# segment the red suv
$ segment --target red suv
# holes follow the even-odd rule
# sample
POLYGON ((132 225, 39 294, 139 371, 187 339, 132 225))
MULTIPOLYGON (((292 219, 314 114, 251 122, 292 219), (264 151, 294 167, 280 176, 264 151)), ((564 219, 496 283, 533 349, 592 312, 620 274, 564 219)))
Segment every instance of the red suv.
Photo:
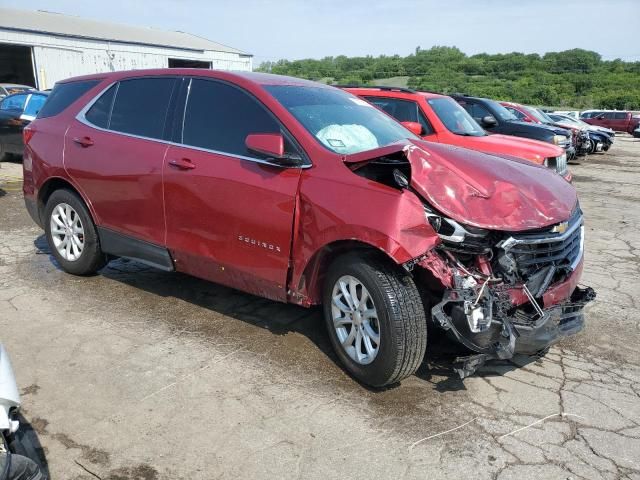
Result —
POLYGON ((640 116, 636 115, 631 112, 621 111, 605 111, 589 118, 584 118, 584 121, 589 124, 609 128, 615 131, 627 132, 628 133, 633 134, 634 130, 640 126, 640 116))
POLYGON ((489 135, 457 102, 450 97, 430 92, 420 92, 408 89, 389 87, 342 87, 347 91, 365 99, 398 120, 415 133, 429 141, 454 145, 480 151, 485 153, 512 156, 550 167, 570 181, 572 176, 567 167, 566 153, 563 148, 541 141, 507 135, 493 134, 489 135))
POLYGON ((63 270, 79 276, 95 273, 114 257, 128 257, 167 271, 180 271, 278 301, 308 306, 322 305, 331 342, 348 371, 359 380, 375 387, 394 383, 415 372, 426 349, 428 321, 448 331, 475 354, 462 360, 457 368, 464 377, 489 358, 509 358, 516 352, 533 354, 583 327, 583 306, 593 295, 592 290, 578 287, 583 265, 583 219, 574 187, 553 172, 531 163, 425 142, 365 101, 339 89, 298 79, 264 74, 175 69, 111 73, 73 79, 57 84, 36 120, 25 130, 24 193, 29 214, 44 228, 53 255, 63 270))

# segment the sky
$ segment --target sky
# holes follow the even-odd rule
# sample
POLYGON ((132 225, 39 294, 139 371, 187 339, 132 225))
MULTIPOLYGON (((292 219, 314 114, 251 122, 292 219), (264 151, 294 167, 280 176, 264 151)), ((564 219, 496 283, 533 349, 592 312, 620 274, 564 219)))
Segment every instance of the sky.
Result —
POLYGON ((192 33, 253 54, 255 66, 266 60, 313 58, 342 55, 352 56, 410 54, 419 46, 424 50, 436 45, 456 46, 467 54, 520 52, 541 53, 579 48, 597 51, 606 59, 619 58, 630 61, 640 61, 640 0, 387 0, 383 1, 351 0, 300 1, 290 0, 238 0, 232 1, 210 0, 108 0, 0 0, 0 6, 23 9, 51 11, 106 21, 192 33))

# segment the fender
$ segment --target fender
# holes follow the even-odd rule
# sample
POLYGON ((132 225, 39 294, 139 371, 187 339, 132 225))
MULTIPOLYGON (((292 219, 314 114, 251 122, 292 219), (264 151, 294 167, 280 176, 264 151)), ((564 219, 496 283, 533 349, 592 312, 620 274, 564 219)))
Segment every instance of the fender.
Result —
POLYGON ((307 306, 319 303, 322 273, 336 254, 346 250, 340 247, 348 246, 350 251, 359 246, 380 252, 396 264, 400 265, 422 256, 437 245, 441 240, 426 220, 423 205, 416 195, 409 191, 396 189, 353 175, 352 182, 337 185, 333 183, 331 188, 340 190, 329 193, 321 178, 307 177, 303 179, 296 221, 288 289, 290 301, 307 306), (332 253, 328 257, 323 254, 327 252, 332 253))

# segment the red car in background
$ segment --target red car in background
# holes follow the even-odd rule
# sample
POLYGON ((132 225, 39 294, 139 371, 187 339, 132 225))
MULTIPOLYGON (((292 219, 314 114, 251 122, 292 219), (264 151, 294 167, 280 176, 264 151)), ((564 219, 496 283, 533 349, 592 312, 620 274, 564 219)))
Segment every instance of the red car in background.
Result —
POLYGON ((583 118, 583 121, 592 125, 600 126, 610 128, 615 131, 626 132, 632 134, 636 128, 640 125, 640 116, 635 115, 631 112, 621 111, 606 111, 608 112, 603 112, 591 118, 583 118))
POLYGON ((343 89, 368 101, 395 118, 416 134, 429 141, 453 145, 492 154, 512 156, 547 166, 555 170, 570 182, 572 176, 567 167, 567 161, 564 149, 548 143, 530 139, 497 134, 489 134, 454 100, 447 96, 429 92, 420 92, 408 89, 388 87, 343 87, 343 89))

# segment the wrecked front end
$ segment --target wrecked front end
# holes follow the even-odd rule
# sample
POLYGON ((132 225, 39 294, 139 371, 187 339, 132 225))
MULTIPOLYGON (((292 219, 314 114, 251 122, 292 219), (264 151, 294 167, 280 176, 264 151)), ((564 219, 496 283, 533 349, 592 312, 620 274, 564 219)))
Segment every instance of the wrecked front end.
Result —
POLYGON ((391 170, 398 186, 410 190, 422 201, 425 219, 439 239, 430 250, 403 265, 413 274, 424 295, 433 321, 474 354, 457 360, 455 367, 462 378, 470 375, 487 360, 512 358, 515 354, 533 355, 544 351, 562 338, 580 331, 584 324, 584 306, 595 297, 594 289, 579 287, 583 266, 584 240, 584 221, 575 188, 554 172, 530 163, 443 145, 413 142, 402 149, 404 159, 383 157, 376 160, 377 168, 391 170))
POLYGON ((544 229, 516 233, 470 230, 458 224, 442 235, 443 242, 416 266, 432 273, 436 268, 443 287, 440 300, 431 307, 433 321, 475 354, 457 360, 455 367, 461 378, 470 375, 488 359, 509 359, 516 353, 533 355, 543 351, 564 337, 579 332, 584 326, 584 306, 596 297, 593 289, 578 286, 582 270, 584 238, 583 214, 577 206, 570 220, 544 229))

